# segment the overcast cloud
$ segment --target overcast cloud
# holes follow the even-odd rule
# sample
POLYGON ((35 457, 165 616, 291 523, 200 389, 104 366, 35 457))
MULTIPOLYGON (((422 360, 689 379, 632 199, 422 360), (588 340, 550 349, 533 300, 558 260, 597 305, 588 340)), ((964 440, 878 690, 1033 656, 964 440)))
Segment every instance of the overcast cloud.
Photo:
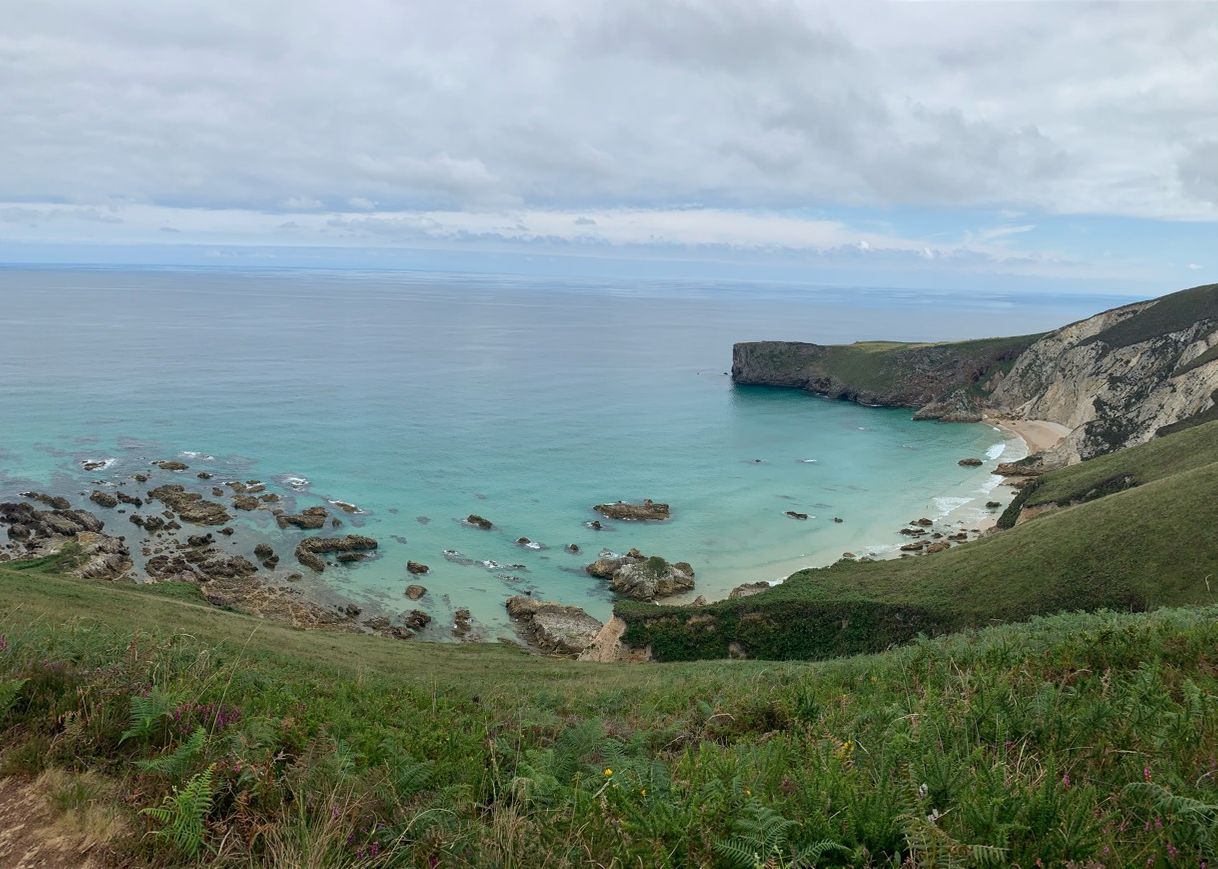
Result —
MULTIPOLYGON (((1218 3, 815 3, 708 0, 337 2, 246 0, 240 3, 6 0, 0 40, 0 238, 137 241, 164 230, 200 239, 282 242, 293 228, 302 242, 406 243, 424 238, 493 238, 607 244, 666 244, 892 250, 918 256, 976 254, 1001 260, 1031 237, 1008 231, 1046 214, 1213 223, 1218 213, 1218 3), (894 209, 946 208, 967 216, 955 232, 931 240, 912 226, 877 225, 894 209)), ((1019 255, 1055 261, 1063 255, 1046 247, 1019 255)))

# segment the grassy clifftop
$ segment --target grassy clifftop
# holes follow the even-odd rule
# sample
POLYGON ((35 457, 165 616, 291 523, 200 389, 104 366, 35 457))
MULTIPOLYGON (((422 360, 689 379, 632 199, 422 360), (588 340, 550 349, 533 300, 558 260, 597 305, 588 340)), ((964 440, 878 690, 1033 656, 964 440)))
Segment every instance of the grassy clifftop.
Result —
POLYGON ((1034 492, 1075 501, 1074 494, 1101 488, 1100 497, 948 551, 909 559, 869 562, 842 561, 830 567, 798 572, 781 585, 754 596, 697 607, 659 607, 620 603, 616 611, 629 625, 624 639, 631 645, 649 645, 661 660, 684 660, 740 654, 773 659, 816 658, 880 650, 923 633, 942 632, 1064 610, 1135 609, 1218 601, 1218 538, 1211 532, 1218 524, 1218 424, 1211 424, 1044 476, 1034 492), (1104 486, 1104 481, 1133 474, 1141 485, 1104 486))
POLYGON ((1021 352, 1041 336, 1033 335, 949 343, 862 342, 848 345, 820 345, 797 342, 766 341, 741 343, 733 346, 733 381, 739 384, 796 387, 833 398, 843 398, 869 404, 920 408, 941 401, 955 408, 985 394, 994 375, 1008 369, 1021 352))
POLYGON ((76 837, 98 858, 117 865, 310 866, 714 866, 1005 865, 1194 865, 1217 846, 1218 798, 1212 754, 1218 739, 1218 608, 1133 615, 1068 615, 915 643, 881 655, 821 663, 708 662, 673 665, 588 665, 534 658, 499 646, 437 646, 326 632, 304 632, 195 604, 188 589, 170 586, 152 590, 62 578, 45 564, 26 570, 0 569, 0 776, 38 775, 36 791, 60 816, 54 835, 76 837))

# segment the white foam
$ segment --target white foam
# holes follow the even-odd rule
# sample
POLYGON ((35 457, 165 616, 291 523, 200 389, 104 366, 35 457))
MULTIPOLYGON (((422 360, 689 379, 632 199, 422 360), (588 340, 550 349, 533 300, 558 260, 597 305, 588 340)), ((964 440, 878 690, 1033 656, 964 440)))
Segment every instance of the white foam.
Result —
POLYGON ((309 486, 310 482, 306 477, 300 476, 286 476, 282 478, 282 482, 289 487, 297 491, 301 491, 309 486))
POLYGON ((818 460, 813 458, 807 458, 803 459, 799 459, 799 463, 818 463, 818 460))
POLYGON ((83 460, 79 463, 83 466, 87 464, 91 465, 98 461, 101 461, 100 465, 89 469, 94 471, 101 470, 106 470, 113 466, 117 459, 112 457, 101 460, 96 460, 90 459, 83 460))
POLYGON ((543 544, 534 541, 530 541, 530 542, 522 544, 524 548, 532 550, 539 550, 543 549, 543 544))
POLYGON ((945 516, 957 509, 971 503, 973 499, 965 497, 940 496, 933 499, 935 506, 940 512, 939 516, 945 516))
POLYGON ((998 443, 990 447, 985 454, 988 460, 996 460, 1002 456, 1006 449, 1006 443, 998 443))
POLYGON ((180 453, 182 457, 206 461, 215 461, 215 456, 198 451, 193 451, 187 450, 180 453))

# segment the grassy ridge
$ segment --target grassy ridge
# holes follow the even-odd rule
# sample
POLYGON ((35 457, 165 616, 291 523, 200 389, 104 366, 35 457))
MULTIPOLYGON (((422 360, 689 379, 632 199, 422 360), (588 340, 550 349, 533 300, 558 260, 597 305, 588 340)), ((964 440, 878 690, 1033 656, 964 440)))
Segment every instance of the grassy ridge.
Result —
POLYGON ((1115 324, 1086 340, 1082 344, 1101 342, 1114 349, 1138 343, 1166 334, 1184 330, 1203 320, 1218 320, 1218 283, 1195 287, 1166 295, 1142 311, 1115 324))
POLYGON ((0 569, 0 773, 21 774, 59 767, 51 800, 70 812, 107 793, 126 816, 128 833, 109 842, 112 859, 138 865, 421 866, 721 865, 1032 865, 1094 860, 1107 865, 1194 865, 1218 845, 1218 608, 1131 615, 1069 615, 911 644, 883 655, 822 663, 709 662, 683 665, 599 666, 536 659, 502 647, 433 646, 352 635, 300 632, 148 591, 60 578, 45 566, 30 570, 0 569))
POLYGON ((844 345, 814 345, 795 342, 757 342, 737 347, 748 347, 748 373, 760 375, 759 380, 748 377, 740 382, 800 385, 811 382, 828 384, 829 391, 889 403, 919 405, 952 390, 978 388, 974 376, 998 370, 1008 370, 1019 354, 1041 336, 1029 335, 943 343, 861 342, 844 345))
POLYGON ((1208 578, 1218 576, 1218 498, 1218 425, 1212 424, 1045 476, 1041 484, 1048 497, 1073 500, 1110 479, 1132 475, 1141 485, 1047 515, 1004 532, 932 556, 873 562, 843 561, 827 568, 801 571, 777 587, 754 596, 696 607, 659 607, 620 602, 615 610, 629 625, 624 639, 632 645, 649 645, 661 661, 723 657, 734 651, 766 659, 809 659, 880 650, 927 632, 942 632, 1058 611, 1110 608, 1139 610, 1161 606, 1215 602, 1208 578))

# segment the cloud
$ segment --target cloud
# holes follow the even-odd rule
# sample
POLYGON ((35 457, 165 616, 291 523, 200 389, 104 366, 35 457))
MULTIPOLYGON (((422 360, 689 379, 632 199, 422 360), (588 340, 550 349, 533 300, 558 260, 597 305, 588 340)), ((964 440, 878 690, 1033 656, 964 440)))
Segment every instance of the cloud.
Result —
POLYGON ((443 4, 302 0, 287 17, 266 1, 231 7, 189 0, 151 7, 135 0, 48 0, 15 8, 0 35, 1 162, 22 171, 0 174, 0 200, 98 205, 117 200, 171 206, 305 212, 337 207, 362 210, 663 208, 692 203, 718 208, 870 207, 931 206, 1212 220, 1218 217, 1217 145, 1218 23, 1211 4, 829 4, 788 0, 525 0, 511 4, 458 0, 443 4))

